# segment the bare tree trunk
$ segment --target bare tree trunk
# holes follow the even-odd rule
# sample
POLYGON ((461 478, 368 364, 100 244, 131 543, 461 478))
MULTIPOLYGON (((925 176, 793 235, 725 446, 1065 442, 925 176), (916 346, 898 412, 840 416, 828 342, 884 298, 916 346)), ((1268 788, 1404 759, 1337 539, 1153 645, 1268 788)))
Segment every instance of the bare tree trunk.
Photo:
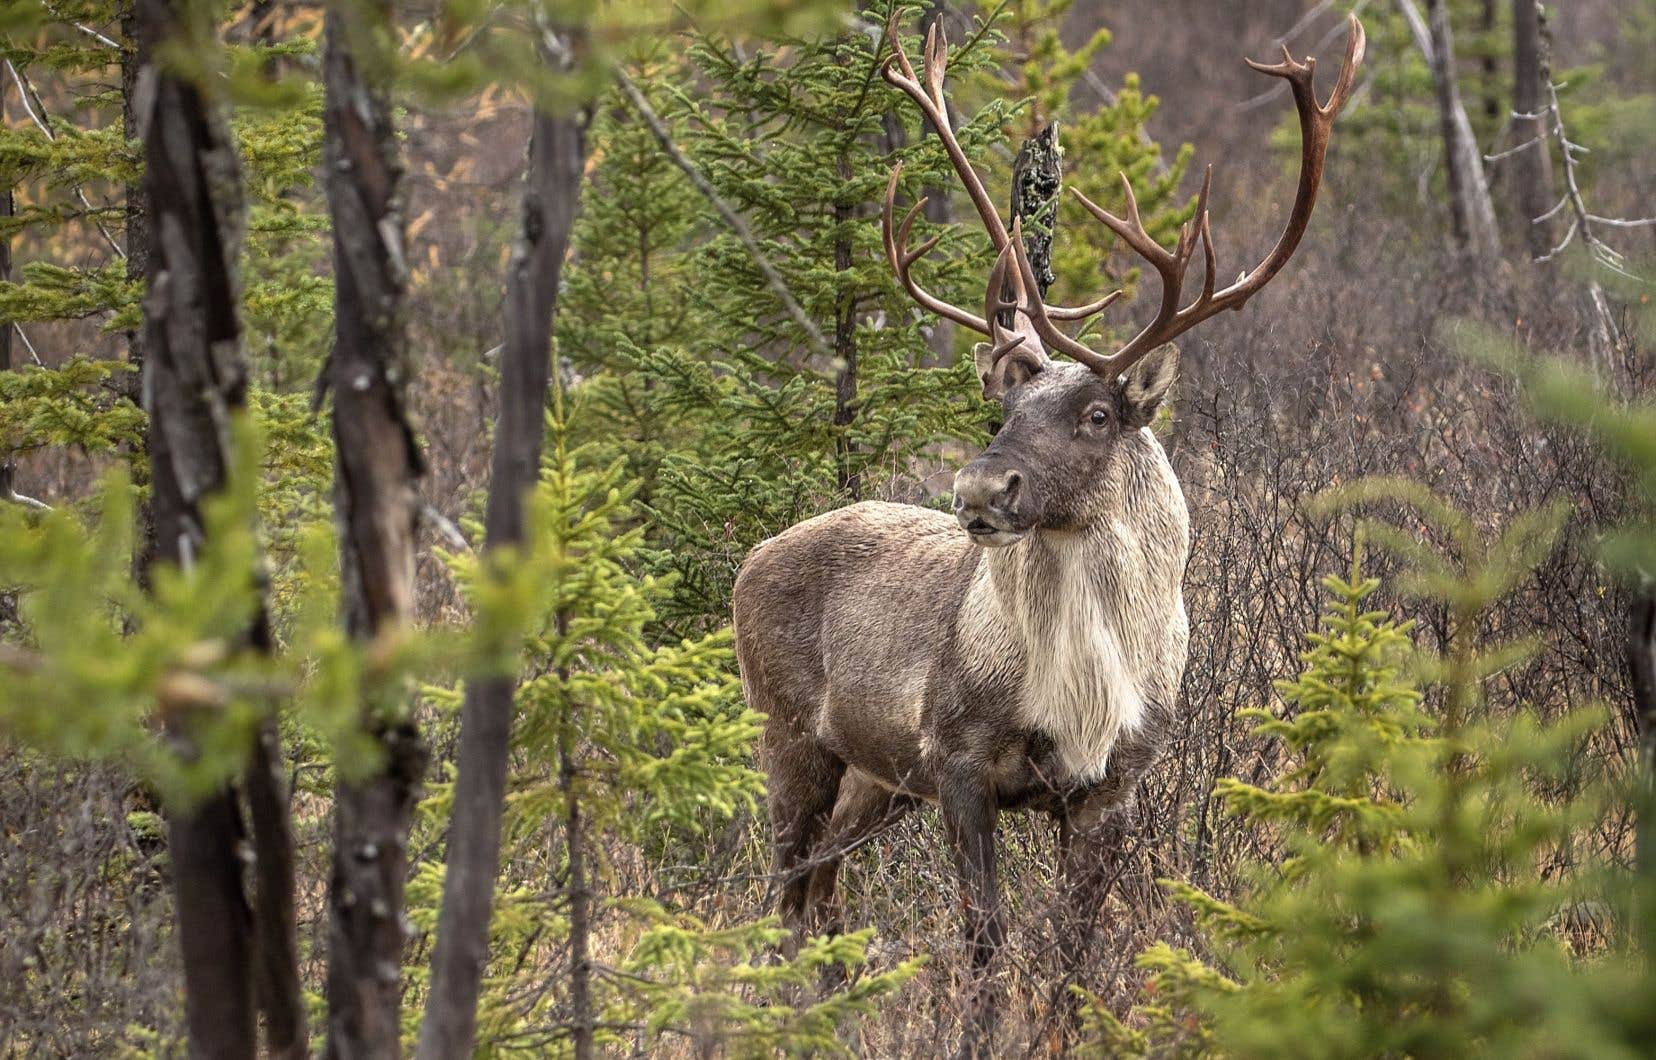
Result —
POLYGON ((1637 821, 1636 834, 1634 928, 1647 953, 1656 946, 1656 575, 1635 573, 1626 644, 1634 717, 1639 737, 1639 766, 1635 779, 1634 807, 1637 821))
MULTIPOLYGON (((143 369, 152 487, 148 542, 140 546, 140 566, 154 558, 186 566, 203 545, 200 502, 223 485, 229 464, 229 421, 245 404, 246 387, 234 270, 242 210, 236 152, 222 116, 189 82, 153 66, 147 111, 140 113, 129 95, 124 123, 144 131, 145 183, 127 204, 128 270, 143 269, 148 282, 142 333, 130 337, 129 353, 143 369), (161 237, 151 246, 151 218, 161 237)), ((192 1052, 208 1057, 251 1055, 256 1046, 255 996, 266 1015, 268 1052, 275 1057, 300 1057, 308 1051, 304 1001, 298 975, 294 901, 294 855, 285 787, 279 773, 274 719, 266 719, 251 751, 245 780, 254 829, 248 834, 233 785, 226 785, 196 806, 170 813, 170 838, 186 984, 186 1005, 192 1052), (242 878, 244 845, 253 852, 254 901, 250 906, 242 878)), ((138 0, 122 17, 136 47, 123 66, 123 86, 129 90, 182 20, 167 0, 138 0)), ((262 604, 247 635, 257 651, 271 647, 262 604)), ((189 753, 188 719, 174 719, 170 727, 189 753)))
MULTIPOLYGON (((498 417, 486 525, 486 553, 522 543, 524 536, 524 501, 538 480, 550 367, 550 343, 561 272, 578 206, 585 155, 585 133, 589 112, 557 115, 537 111, 529 145, 520 234, 508 272, 498 417)), ((499 864, 500 836, 517 674, 486 675, 466 683, 442 905, 431 969, 431 982, 417 1054, 423 1060, 468 1056, 473 1052, 479 985, 488 961, 489 924, 499 864)))
MULTIPOLYGON (((573 719, 566 718, 560 738, 559 781, 565 800, 565 821, 567 868, 567 893, 569 901, 570 999, 572 1030, 572 1053, 575 1060, 591 1060, 594 1048, 595 1017, 590 990, 591 972, 590 942, 592 895, 588 880, 585 826, 581 810, 580 795, 575 783, 578 772, 575 756, 578 744, 573 719)), ((559 615, 559 636, 567 635, 567 620, 559 615)))
MULTIPOLYGON (((13 496, 15 466, 12 451, 0 447, 0 504, 13 496)), ((12 337, 14 326, 10 321, 0 323, 0 373, 12 369, 12 337)), ((9 232, 0 233, 0 283, 11 282, 11 236, 9 232)), ((14 191, 9 179, 0 191, 0 218, 11 218, 14 213, 14 191)), ((7 97, 10 87, 10 80, 0 79, 0 127, 4 127, 7 97)), ((10 596, 0 595, 0 621, 4 621, 9 613, 10 596)))
MULTIPOLYGON (((332 431, 336 449, 335 506, 340 530, 342 601, 346 630, 359 642, 396 635, 413 622, 417 500, 415 485, 423 463, 405 413, 404 390, 409 374, 403 329, 405 282, 400 163, 389 98, 392 11, 389 3, 339 0, 328 8, 325 25, 325 167, 333 234, 335 281, 335 345, 324 371, 333 395, 332 431)), ((401 693, 371 690, 361 720, 379 747, 380 760, 370 772, 342 778, 336 794, 333 863, 329 890, 328 1056, 351 1059, 400 1056, 400 962, 405 939, 403 915, 408 833, 427 756, 401 693)))
POLYGON ((1513 172, 1513 189, 1519 225, 1523 227, 1525 244, 1532 260, 1546 255, 1553 245, 1553 227, 1545 216, 1554 205, 1549 142, 1544 115, 1547 105, 1544 89, 1549 73, 1542 41, 1540 4, 1535 0, 1513 0, 1514 64, 1513 100, 1515 143, 1533 142, 1533 146, 1519 148, 1511 157, 1513 172))
MULTIPOLYGON (((835 406, 832 423, 840 430, 836 437, 839 490, 854 500, 860 500, 861 476, 853 467, 854 454, 847 429, 856 417, 858 354, 855 331, 857 306, 855 297, 848 292, 840 294, 835 307, 834 352, 835 406)), ((833 211, 836 233, 833 243, 835 272, 846 273, 854 263, 849 225, 854 215, 854 206, 836 201, 833 211)), ((841 181, 850 179, 849 159, 842 153, 838 161, 838 174, 841 181)))
MULTIPOLYGON (((184 20, 202 15, 166 0, 137 0, 130 15, 136 54, 129 78, 150 83, 143 112, 127 116, 144 133, 143 201, 135 212, 154 220, 157 237, 148 255, 141 344, 152 488, 156 560, 187 566, 205 543, 201 504, 224 485, 230 463, 230 417, 246 404, 234 264, 243 221, 237 155, 222 114, 193 84, 155 61, 163 44, 187 32, 184 20)), ((241 850, 247 836, 234 788, 227 783, 192 806, 169 806, 169 844, 185 979, 185 1003, 191 1053, 203 1057, 252 1057, 257 1047, 254 980, 259 967, 253 912, 244 890, 241 850)), ((169 731, 186 755, 192 753, 190 717, 167 718, 169 731)), ((256 872, 279 887, 281 867, 257 864, 265 852, 255 843, 256 872)), ((262 608, 249 635, 258 648, 266 645, 262 608)), ((285 831, 285 819, 266 827, 285 831)))
MULTIPOLYGON (((925 188, 923 193, 927 200, 924 215, 933 224, 945 225, 953 222, 953 192, 948 185, 925 188)), ((951 364, 956 328, 954 322, 941 317, 936 320, 927 345, 938 364, 951 364)), ((942 0, 930 0, 921 15, 919 30, 923 37, 938 20, 947 17, 947 4, 942 0)), ((922 134, 935 135, 935 130, 928 119, 923 119, 922 134)), ((945 99, 945 106, 953 107, 952 99, 945 99)), ((954 115, 951 108, 950 115, 952 121, 954 115)))
MULTIPOLYGON (((151 236, 142 183, 129 183, 124 187, 123 236, 127 280, 143 283, 148 278, 151 236)), ((140 67, 143 60, 136 36, 136 0, 123 0, 119 8, 120 31, 128 45, 121 54, 121 75, 123 136, 130 142, 140 139, 137 91, 140 67)), ((155 531, 150 498, 146 495, 138 500, 135 513, 136 521, 134 567, 141 585, 146 581, 146 567, 156 550, 155 531)), ((120 394, 135 406, 142 406, 141 384, 144 366, 144 334, 141 326, 126 330, 127 361, 131 369, 118 383, 120 394)))
MULTIPOLYGON (((256 732, 246 768, 244 785, 255 857, 253 868, 253 905, 257 947, 256 994, 264 1017, 267 1054, 274 1060, 298 1060, 309 1055, 308 1015, 302 984, 299 977, 295 900, 295 855, 288 787, 282 772, 281 746, 275 717, 266 718, 256 732)), ((255 643, 267 651, 271 646, 270 634, 261 614, 259 627, 254 631, 255 643)))
POLYGON ((1459 93, 1446 0, 1428 0, 1428 21, 1423 23, 1412 0, 1397 0, 1432 74, 1444 147, 1445 170, 1452 225, 1457 246, 1476 271, 1489 274, 1499 263, 1499 239, 1493 207, 1483 167, 1482 157, 1459 93))

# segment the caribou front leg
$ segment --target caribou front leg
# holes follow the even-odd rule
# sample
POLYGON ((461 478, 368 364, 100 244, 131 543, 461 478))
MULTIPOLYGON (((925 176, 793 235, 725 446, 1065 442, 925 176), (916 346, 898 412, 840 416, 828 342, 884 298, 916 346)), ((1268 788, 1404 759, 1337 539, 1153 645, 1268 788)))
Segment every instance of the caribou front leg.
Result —
POLYGON ((966 1017, 960 1056, 966 1058, 990 1057, 996 1012, 990 998, 989 967, 1004 941, 1005 929, 1001 914, 994 841, 997 812, 994 792, 980 772, 969 763, 950 763, 939 784, 939 803, 961 880, 967 942, 971 954, 970 977, 966 991, 966 1017))
POLYGON ((1059 817, 1059 892, 1052 904, 1052 924, 1062 968, 1052 1005, 1060 1035, 1067 1039, 1076 1032, 1080 1012, 1079 1001, 1070 987, 1079 984, 1087 968, 1095 938, 1101 934, 1101 918, 1106 898, 1129 868, 1125 852, 1126 840, 1138 824, 1135 797, 1139 782, 1155 758, 1158 746, 1136 733, 1123 739, 1115 749, 1111 769, 1103 780, 1070 805, 1059 817))

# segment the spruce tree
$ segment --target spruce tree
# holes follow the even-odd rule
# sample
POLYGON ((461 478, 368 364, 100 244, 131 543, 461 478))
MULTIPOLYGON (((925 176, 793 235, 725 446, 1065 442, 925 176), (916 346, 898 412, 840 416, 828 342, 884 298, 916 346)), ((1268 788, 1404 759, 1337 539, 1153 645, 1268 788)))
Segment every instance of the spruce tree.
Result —
POLYGON ((1604 714, 1589 709, 1547 722, 1531 708, 1498 715, 1485 705, 1481 687, 1495 672, 1520 663, 1531 647, 1525 638, 1490 644, 1479 638, 1479 619, 1551 550, 1566 511, 1557 506, 1518 517, 1498 537, 1482 539, 1471 519, 1413 483, 1379 479, 1330 493, 1324 507, 1383 501, 1406 504, 1426 525, 1365 522, 1365 535, 1406 562, 1396 585, 1406 595, 1443 604, 1449 615, 1449 641, 1439 653, 1411 644, 1409 627, 1364 606, 1378 586, 1355 559, 1350 577, 1325 580, 1333 604, 1305 654, 1301 677, 1281 685, 1283 716, 1261 713, 1261 732, 1280 740, 1291 764, 1265 786, 1224 780, 1219 792, 1232 812, 1279 838, 1286 855, 1280 865, 1259 865, 1243 894, 1228 902, 1174 880, 1167 884, 1196 917, 1208 957, 1158 944, 1139 958, 1151 979, 1134 1028, 1094 1005, 1095 1045, 1108 1056, 1637 1056, 1656 1026, 1647 1004, 1651 971, 1614 925, 1629 889, 1615 858, 1600 856, 1564 875, 1545 871, 1550 855, 1573 844, 1615 805, 1610 777, 1580 777, 1580 747, 1603 728, 1604 714), (1417 681, 1439 690, 1437 707, 1425 710, 1417 681))

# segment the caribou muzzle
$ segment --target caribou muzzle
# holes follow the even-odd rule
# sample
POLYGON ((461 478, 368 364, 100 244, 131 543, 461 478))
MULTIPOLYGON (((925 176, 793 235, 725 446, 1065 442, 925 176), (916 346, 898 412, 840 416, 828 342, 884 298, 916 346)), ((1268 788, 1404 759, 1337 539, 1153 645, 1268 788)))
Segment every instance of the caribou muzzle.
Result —
POLYGON ((1038 523, 1040 515, 1039 499, 1028 475, 1005 457, 986 453, 961 469, 955 476, 953 506, 955 517, 977 545, 988 547, 1003 547, 1019 541, 1038 523))

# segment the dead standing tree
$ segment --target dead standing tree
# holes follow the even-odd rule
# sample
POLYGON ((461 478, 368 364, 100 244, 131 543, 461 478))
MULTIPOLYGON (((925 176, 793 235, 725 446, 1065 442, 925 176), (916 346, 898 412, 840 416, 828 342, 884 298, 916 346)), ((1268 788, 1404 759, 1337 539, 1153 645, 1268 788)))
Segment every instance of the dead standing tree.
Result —
MULTIPOLYGON (((188 21, 208 17, 200 5, 138 0, 133 10, 140 77, 151 85, 135 118, 146 155, 142 197, 156 238, 147 260, 148 289, 143 304, 144 385, 155 536, 153 560, 187 566, 205 543, 202 503, 224 486, 229 471, 231 418, 245 406, 246 371, 242 360, 235 271, 242 213, 237 156, 223 115, 197 84, 157 59, 172 40, 212 40, 213 26, 188 21)), ((226 784, 190 807, 173 807, 169 814, 169 847, 176 893, 191 1053, 202 1056, 253 1056, 256 1049, 255 996, 267 1016, 267 1048, 272 1056, 300 1056, 306 1049, 305 1015, 297 971, 293 902, 293 851, 286 797, 277 767, 273 720, 266 720, 254 742, 242 783, 250 810, 251 832, 242 816, 235 786, 226 784), (253 853, 251 903, 243 883, 243 847, 253 853)), ((191 753, 191 716, 176 711, 165 720, 186 754, 191 753)), ((246 634, 255 650, 269 650, 270 634, 262 605, 246 634)))
POLYGON ((1432 75, 1444 147, 1445 174, 1452 226, 1457 246, 1466 261, 1481 270, 1499 265, 1499 233, 1480 151, 1459 91, 1452 35, 1445 0, 1428 0, 1428 17, 1424 20, 1413 0, 1398 0, 1398 6, 1432 75))
MULTIPOLYGON (((390 645, 413 621, 418 478, 423 464, 405 409, 404 389, 409 375, 403 317, 405 285, 400 161, 388 92, 395 55, 391 6, 379 0, 337 0, 327 11, 324 47, 326 180, 333 230, 335 281, 335 344, 320 383, 332 390, 336 470, 335 501, 340 537, 343 621, 354 640, 390 645)), ((399 1056, 400 965, 405 936, 403 916, 408 834, 427 755, 399 687, 368 689, 362 721, 380 753, 366 773, 344 771, 336 795, 333 862, 329 892, 328 1055, 351 1058, 399 1056)))
MULTIPOLYGON (((550 370, 550 343, 562 268, 578 206, 585 154, 586 109, 557 114, 537 107, 530 138, 519 235, 508 270, 505 303, 505 334, 486 526, 485 557, 521 544, 525 535, 524 502, 538 480, 550 370)), ((500 836, 517 674, 500 672, 468 681, 462 709, 457 775, 449 834, 443 897, 432 967, 432 977, 417 1055, 427 1060, 470 1055, 474 1042, 479 985, 488 961, 489 924, 499 864, 500 836)), ((547 55, 548 64, 567 70, 573 57, 566 47, 561 55, 547 55)))

